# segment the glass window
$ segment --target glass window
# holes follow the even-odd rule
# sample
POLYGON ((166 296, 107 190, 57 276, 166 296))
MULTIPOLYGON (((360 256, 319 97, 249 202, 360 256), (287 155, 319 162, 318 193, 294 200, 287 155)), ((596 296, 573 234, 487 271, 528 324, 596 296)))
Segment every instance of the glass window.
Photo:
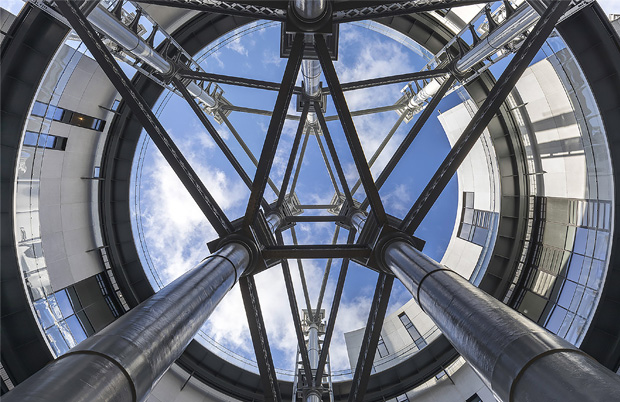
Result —
POLYGON ((573 281, 578 282, 580 277, 584 259, 584 256, 577 254, 573 254, 571 260, 568 270, 567 274, 567 278, 573 281))
POLYGON ((38 141, 39 135, 39 134, 34 132, 28 131, 26 131, 24 138, 24 145, 31 146, 36 146, 38 141))
POLYGON ((557 334, 557 333, 567 314, 567 310, 559 306, 555 306, 551 314, 545 327, 550 331, 557 334))
POLYGON ((594 289, 599 289, 601 285, 602 279, 604 272, 604 264, 602 260, 592 259, 592 265, 590 270, 590 274, 588 277, 587 286, 594 289))
POLYGON ((111 110, 115 111, 117 110, 120 103, 120 101, 116 99, 115 99, 112 105, 111 110))
POLYGON ((69 349, 68 345, 65 339, 62 335, 58 327, 54 326, 46 330, 46 334, 51 345, 57 355, 61 355, 67 352, 69 349))
POLYGON ((38 101, 37 100, 33 106, 32 113, 32 115, 42 117, 44 117, 47 109, 48 105, 40 102, 38 101))
POLYGON ((74 314, 74 311, 65 289, 55 293, 55 296, 62 314, 65 318, 70 316, 74 314))
POLYGON ((380 336, 377 348, 378 353, 380 358, 387 356, 389 353, 389 352, 386 345, 385 344, 382 336, 380 336))
POLYGON ((488 233, 489 230, 485 228, 479 227, 474 228, 474 233, 472 237, 472 242, 478 245, 483 246, 484 246, 488 233))
POLYGON ((67 324, 69 327, 74 338, 77 343, 81 342, 87 338, 86 332, 78 319, 74 314, 66 319, 67 324))
POLYGON ((474 208, 474 193, 472 192, 464 192, 464 206, 467 208, 474 208))
POLYGON ((466 400, 466 402, 482 402, 481 398, 476 394, 473 394, 471 397, 466 400))
POLYGON ((573 251, 574 253, 585 254, 588 230, 584 228, 577 228, 575 238, 575 242, 573 251))
POLYGON ((41 299, 34 302, 34 306, 37 313, 41 321, 43 328, 48 328, 53 325, 55 321, 52 313, 46 300, 47 299, 41 299))
POLYGON ((573 298, 577 285, 576 283, 567 280, 564 284, 558 302, 559 305, 568 309, 573 298))
POLYGON ((469 240, 471 235, 472 227, 471 225, 464 223, 461 226, 460 234, 457 236, 465 240, 469 240))

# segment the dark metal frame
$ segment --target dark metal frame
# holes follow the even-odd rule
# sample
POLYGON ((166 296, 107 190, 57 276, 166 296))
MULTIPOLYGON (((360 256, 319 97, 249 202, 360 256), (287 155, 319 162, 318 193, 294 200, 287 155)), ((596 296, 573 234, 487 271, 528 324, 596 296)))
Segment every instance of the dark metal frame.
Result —
MULTIPOLYGON (((266 212, 270 209, 263 196, 292 94, 302 92, 294 85, 303 55, 302 34, 296 34, 282 84, 182 70, 171 79, 251 191, 243 223, 245 229, 254 225, 261 205, 266 212), (249 177, 182 83, 178 77, 212 81, 278 91, 278 95, 253 181, 249 177)), ((74 28, 199 206, 218 234, 223 237, 233 233, 235 229, 137 91, 133 87, 74 1, 58 3, 60 10, 74 28)), ((376 182, 373 178, 353 122, 352 115, 364 114, 349 111, 343 91, 444 75, 448 70, 440 69, 344 84, 340 84, 323 35, 315 34, 315 48, 364 189, 368 197, 361 209, 370 208, 380 228, 389 223, 378 191, 456 78, 450 76, 416 122, 405 139, 376 182)), ((401 230, 412 235, 432 205, 493 116, 551 31, 563 12, 554 4, 542 19, 511 62, 466 130, 401 224, 401 230)), ((279 245, 265 247, 262 252, 264 259, 281 259, 283 272, 307 381, 312 378, 287 259, 320 258, 344 258, 325 338, 326 343, 321 353, 319 369, 312 382, 319 383, 325 363, 349 260, 363 261, 369 257, 372 250, 368 245, 353 245, 354 234, 352 230, 346 245, 283 245, 281 233, 275 233, 279 245)), ((362 400, 369 379, 371 367, 394 278, 391 274, 380 273, 349 400, 362 400)), ((261 375, 269 380, 263 383, 267 397, 278 400, 280 396, 253 277, 241 278, 240 284, 261 375)), ((416 6, 415 2, 359 2, 334 3, 334 20, 339 23, 372 17, 401 15, 453 6, 482 3, 489 1, 446 0, 431 6, 416 6)), ((222 6, 206 6, 202 3, 155 0, 144 0, 143 3, 182 7, 226 14, 283 21, 284 10, 275 6, 276 2, 229 3, 222 6)), ((317 102, 313 104, 347 201, 352 206, 353 200, 326 123, 330 119, 323 116, 317 102)), ((304 127, 304 117, 308 112, 310 103, 307 99, 276 206, 282 206, 304 127)), ((340 217, 284 217, 287 222, 313 222, 338 221, 340 217)), ((306 134, 291 187, 294 190, 309 134, 306 134)), ((304 287, 308 309, 312 312, 307 292, 304 287)), ((397 107, 371 109, 371 113, 397 107)))

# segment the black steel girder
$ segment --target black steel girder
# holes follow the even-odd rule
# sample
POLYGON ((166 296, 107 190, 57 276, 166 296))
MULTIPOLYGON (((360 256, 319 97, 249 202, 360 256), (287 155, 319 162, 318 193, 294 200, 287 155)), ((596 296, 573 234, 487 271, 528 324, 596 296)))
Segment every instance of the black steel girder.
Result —
POLYGON ((376 186, 373 179, 349 109, 332 61, 323 35, 319 34, 314 34, 315 48, 323 70, 324 75, 330 89, 335 106, 355 163, 372 209, 375 214, 380 225, 387 223, 387 217, 376 186))
POLYGON ((497 81, 484 102, 478 110, 461 136, 454 145, 428 184, 418 198, 402 222, 401 227, 406 233, 413 234, 465 158, 513 88, 516 83, 530 63, 568 7, 570 2, 566 1, 554 1, 540 18, 522 45, 497 81))
POLYGON ((256 172, 243 223, 247 227, 251 225, 254 221, 258 212, 260 201, 262 199, 268 180, 268 176, 271 169, 286 116, 286 112, 292 96, 294 86, 300 67, 303 54, 304 43, 302 34, 296 34, 288 61, 285 70, 280 91, 279 92, 276 101, 259 161, 256 172))
POLYGON ((266 399, 272 401, 281 401, 281 395, 269 344, 258 295, 255 282, 253 276, 244 276, 239 279, 239 284, 247 318, 250 332, 262 383, 266 399))
MULTIPOLYGON (((349 263, 350 259, 343 259, 340 272, 338 278, 330 312, 319 359, 318 367, 315 378, 315 382, 319 383, 323 374, 335 325, 335 323, 344 286, 349 263)), ((355 238, 355 231, 350 231, 348 238, 347 243, 352 244, 355 238)))
POLYGON ((300 122, 298 126, 287 165, 281 186, 280 193, 277 200, 276 206, 278 208, 282 206, 286 193, 291 175, 294 164, 303 133, 309 109, 309 104, 306 102, 303 107, 300 122))
POLYGON ((351 193, 335 147, 327 126, 327 124, 319 104, 318 102, 314 102, 314 108, 322 131, 338 176, 346 199, 349 205, 354 205, 351 193))
MULTIPOLYGON (((177 76, 184 78, 189 78, 194 80, 214 82, 220 84, 226 84, 273 91, 280 91, 280 83, 258 80, 242 77, 237 77, 218 74, 201 71, 197 71, 186 69, 182 69, 177 72, 177 76)), ((294 93, 301 93, 301 87, 295 87, 294 93)))
POLYGON ((394 280, 394 276, 380 273, 377 283, 364 335, 352 383, 352 387, 348 399, 349 402, 355 402, 362 401, 367 387, 380 335, 387 309, 392 287, 394 280))
MULTIPOLYGON (((312 382, 312 372, 309 358, 308 351, 302 331, 301 322, 299 314, 299 310, 288 263, 287 259, 282 259, 281 264, 290 307, 294 325, 298 342, 299 351, 302 359, 302 363, 306 378, 306 383, 311 384, 312 382)), ((283 240, 281 232, 276 232, 276 239, 278 244, 282 244, 283 240)))
MULTIPOLYGON (((438 91, 417 119, 412 127, 386 165, 376 180, 376 184, 379 190, 380 189, 410 146, 413 141, 419 133, 433 113, 441 100, 455 81, 455 76, 450 76, 441 86, 438 91)), ((368 206, 368 198, 362 204, 361 208, 364 209, 368 206)))
MULTIPOLYGON (((180 91, 183 97, 190 106, 207 131, 223 153, 249 189, 252 187, 252 181, 241 165, 217 131, 198 104, 195 101, 183 83, 177 78, 173 76, 172 82, 176 88, 180 91)), ((268 204, 264 198, 260 201, 264 208, 268 208, 268 204)))
MULTIPOLYGON (((393 136, 402 123, 405 117, 406 117, 406 113, 401 113, 397 120, 379 146, 375 151, 371 158, 368 162, 369 167, 372 167, 375 162, 378 158, 393 136)), ((352 194, 356 194, 355 193, 361 184, 361 180, 358 180, 354 185, 351 190, 352 194)), ((376 186, 380 189, 379 185, 376 186)))
POLYGON ((57 7, 82 40, 111 82, 138 119, 150 137, 211 224, 219 236, 225 236, 233 231, 232 225, 224 213, 181 152, 172 140, 150 108, 144 101, 103 43, 90 23, 85 17, 76 3, 72 0, 56 2, 57 7))
POLYGON ((446 68, 436 68, 438 69, 427 71, 422 71, 390 76, 364 80, 354 82, 342 83, 341 86, 343 91, 347 91, 392 84, 397 83, 408 82, 437 77, 445 75, 450 71, 446 68))
POLYGON ((220 1, 214 2, 205 2, 197 0, 136 0, 140 3, 171 7, 190 9, 204 12, 246 17, 258 19, 262 19, 278 21, 286 21, 286 2, 283 7, 278 7, 278 2, 255 2, 252 4, 237 2, 220 1))
MULTIPOLYGON (((320 318, 320 312, 323 300, 326 287, 330 272, 333 259, 329 258, 326 264, 317 302, 317 305, 315 310, 315 314, 314 321, 318 322, 320 318)), ((340 226, 335 225, 335 229, 333 238, 331 244, 337 244, 339 234, 340 226)), ((351 240, 348 244, 352 244, 351 240)))
POLYGON ((371 249, 367 247, 353 244, 342 245, 330 245, 321 244, 317 245, 290 245, 268 246, 261 251, 265 259, 310 259, 333 258, 343 258, 364 259, 370 257, 371 249))
POLYGON ((321 222, 337 222, 342 221, 343 217, 336 215, 326 215, 322 216, 310 215, 299 215, 295 216, 289 216, 285 217, 285 221, 289 223, 294 222, 308 222, 312 223, 321 222))
POLYGON ((447 0, 425 1, 413 0, 411 1, 402 1, 398 2, 394 1, 387 3, 384 1, 348 1, 335 3, 333 17, 335 23, 342 23, 368 19, 395 16, 424 12, 468 5, 494 2, 494 0, 447 0))

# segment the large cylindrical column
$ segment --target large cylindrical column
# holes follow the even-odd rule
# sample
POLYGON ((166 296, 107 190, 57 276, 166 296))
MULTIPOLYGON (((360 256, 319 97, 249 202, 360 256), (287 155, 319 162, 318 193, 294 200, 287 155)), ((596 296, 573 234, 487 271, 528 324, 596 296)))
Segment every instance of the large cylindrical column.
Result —
POLYGON ((295 12, 300 18, 304 20, 311 21, 315 20, 321 17, 325 11, 327 4, 327 0, 295 0, 293 4, 295 12))
POLYGON ((455 272, 446 268, 418 251, 406 241, 394 240, 383 248, 386 266, 397 276, 456 349, 468 362, 502 401, 565 401, 595 402, 617 400, 620 393, 620 377, 563 339, 551 333, 476 287, 455 272))
POLYGON ((181 354, 217 305, 232 287, 237 279, 250 265, 250 250, 240 242, 232 242, 225 245, 194 268, 112 323, 102 331, 88 338, 41 370, 3 397, 4 402, 46 401, 57 402, 99 401, 103 402, 116 401, 120 402, 141 401, 147 396, 153 386, 181 354))
MULTIPOLYGON (((316 323, 312 323, 309 327, 308 334, 308 355, 311 369, 314 376, 318 367, 320 353, 319 346, 319 342, 318 327, 316 323)), ((314 389, 309 391, 305 402, 319 402, 323 399, 321 397, 321 393, 318 389, 314 389)))

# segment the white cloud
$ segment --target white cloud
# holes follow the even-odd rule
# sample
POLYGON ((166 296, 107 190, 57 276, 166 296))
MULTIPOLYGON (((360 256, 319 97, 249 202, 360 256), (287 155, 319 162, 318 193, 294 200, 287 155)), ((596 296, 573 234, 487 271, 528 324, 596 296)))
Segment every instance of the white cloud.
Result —
POLYGON ((244 56, 248 56, 248 51, 246 47, 241 43, 241 38, 239 37, 232 41, 227 45, 228 48, 244 56))
POLYGON ((605 13, 610 14, 620 14, 620 0, 598 0, 598 2, 605 12, 605 13))
POLYGON ((24 0, 3 0, 1 6, 1 7, 15 15, 17 15, 20 11, 24 5, 24 0))
MULTIPOLYGON (((145 235, 153 261, 163 275, 163 281, 169 282, 188 270, 209 253, 204 243, 217 237, 215 232, 176 175, 158 151, 154 157, 153 164, 146 167, 143 176, 142 206, 142 217, 145 235)), ((238 181, 232 181, 222 172, 198 161, 192 153, 186 156, 207 188, 222 208, 226 209, 237 205, 245 193, 243 184, 238 181)))

